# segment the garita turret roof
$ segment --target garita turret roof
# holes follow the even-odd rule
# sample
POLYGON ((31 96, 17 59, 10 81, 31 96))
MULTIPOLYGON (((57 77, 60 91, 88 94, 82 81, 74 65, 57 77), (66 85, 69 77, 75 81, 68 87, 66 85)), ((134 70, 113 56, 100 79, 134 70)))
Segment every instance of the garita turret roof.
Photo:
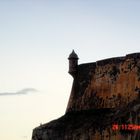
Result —
POLYGON ((71 54, 69 55, 68 59, 79 59, 77 54, 76 54, 74 50, 73 50, 71 54))

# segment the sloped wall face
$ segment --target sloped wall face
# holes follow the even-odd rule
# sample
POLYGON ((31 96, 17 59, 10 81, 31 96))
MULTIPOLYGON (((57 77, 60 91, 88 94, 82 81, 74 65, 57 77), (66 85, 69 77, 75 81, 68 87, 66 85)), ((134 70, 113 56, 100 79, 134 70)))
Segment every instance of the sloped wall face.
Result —
POLYGON ((38 127, 33 130, 32 140, 139 140, 140 138, 140 99, 136 99, 138 100, 132 102, 127 106, 121 110, 103 109, 91 110, 72 112, 70 112, 58 119, 38 127))
POLYGON ((74 80, 70 97, 66 112, 82 110, 96 109, 101 108, 120 108, 125 106, 130 102, 134 100, 139 97, 140 91, 140 55, 139 53, 137 54, 132 54, 128 55, 125 57, 121 57, 98 61, 95 63, 83 64, 78 66, 78 73, 74 80))

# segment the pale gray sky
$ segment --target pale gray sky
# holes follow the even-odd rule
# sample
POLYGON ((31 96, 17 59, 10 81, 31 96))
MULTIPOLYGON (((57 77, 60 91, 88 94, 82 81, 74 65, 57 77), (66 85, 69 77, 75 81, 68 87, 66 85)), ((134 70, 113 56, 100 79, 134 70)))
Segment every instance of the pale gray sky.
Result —
POLYGON ((0 104, 1 102, 0 111, 1 116, 0 119, 0 128, 1 132, 0 137, 1 140, 24 140, 22 139, 30 140, 31 138, 32 129, 41 123, 45 123, 51 120, 59 117, 64 114, 67 104, 72 84, 72 77, 67 73, 68 69, 68 61, 67 59, 73 48, 80 58, 79 63, 91 62, 110 57, 114 57, 140 51, 140 1, 136 0, 75 0, 0 0, 0 93, 16 93, 24 89, 29 88, 38 90, 38 92, 28 92, 29 94, 18 96, 17 95, 11 96, 0 96, 0 104))

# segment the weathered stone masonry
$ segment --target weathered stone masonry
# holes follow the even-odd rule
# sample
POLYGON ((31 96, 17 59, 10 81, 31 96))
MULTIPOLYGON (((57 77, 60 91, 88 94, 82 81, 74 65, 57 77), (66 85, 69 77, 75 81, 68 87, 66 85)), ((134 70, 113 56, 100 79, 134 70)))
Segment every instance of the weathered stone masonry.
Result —
POLYGON ((127 55, 124 57, 119 57, 107 59, 99 61, 92 63, 82 64, 78 65, 78 57, 73 50, 69 57, 69 73, 74 77, 71 93, 66 111, 66 114, 57 120, 51 122, 43 125, 34 129, 33 133, 32 140, 120 140, 140 140, 140 134, 139 130, 133 130, 128 131, 124 130, 112 131, 112 124, 116 123, 121 125, 124 124, 140 124, 140 53, 135 53, 127 55))

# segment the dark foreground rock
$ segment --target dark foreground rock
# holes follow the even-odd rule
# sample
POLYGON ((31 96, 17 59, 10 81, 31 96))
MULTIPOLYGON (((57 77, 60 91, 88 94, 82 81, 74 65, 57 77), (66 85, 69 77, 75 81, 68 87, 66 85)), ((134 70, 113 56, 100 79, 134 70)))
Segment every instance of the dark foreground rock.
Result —
POLYGON ((140 138, 140 128, 136 128, 134 125, 135 123, 138 127, 138 123, 140 126, 140 101, 136 100, 131 103, 125 108, 120 110, 118 109, 102 109, 82 111, 72 112, 66 114, 60 118, 38 127, 33 130, 32 140, 139 140, 140 138), (114 124, 118 125, 118 129, 114 130, 114 124), (124 128, 123 129, 122 125, 126 125, 128 127, 124 128), (127 129, 129 128, 131 123, 131 128, 127 129))

